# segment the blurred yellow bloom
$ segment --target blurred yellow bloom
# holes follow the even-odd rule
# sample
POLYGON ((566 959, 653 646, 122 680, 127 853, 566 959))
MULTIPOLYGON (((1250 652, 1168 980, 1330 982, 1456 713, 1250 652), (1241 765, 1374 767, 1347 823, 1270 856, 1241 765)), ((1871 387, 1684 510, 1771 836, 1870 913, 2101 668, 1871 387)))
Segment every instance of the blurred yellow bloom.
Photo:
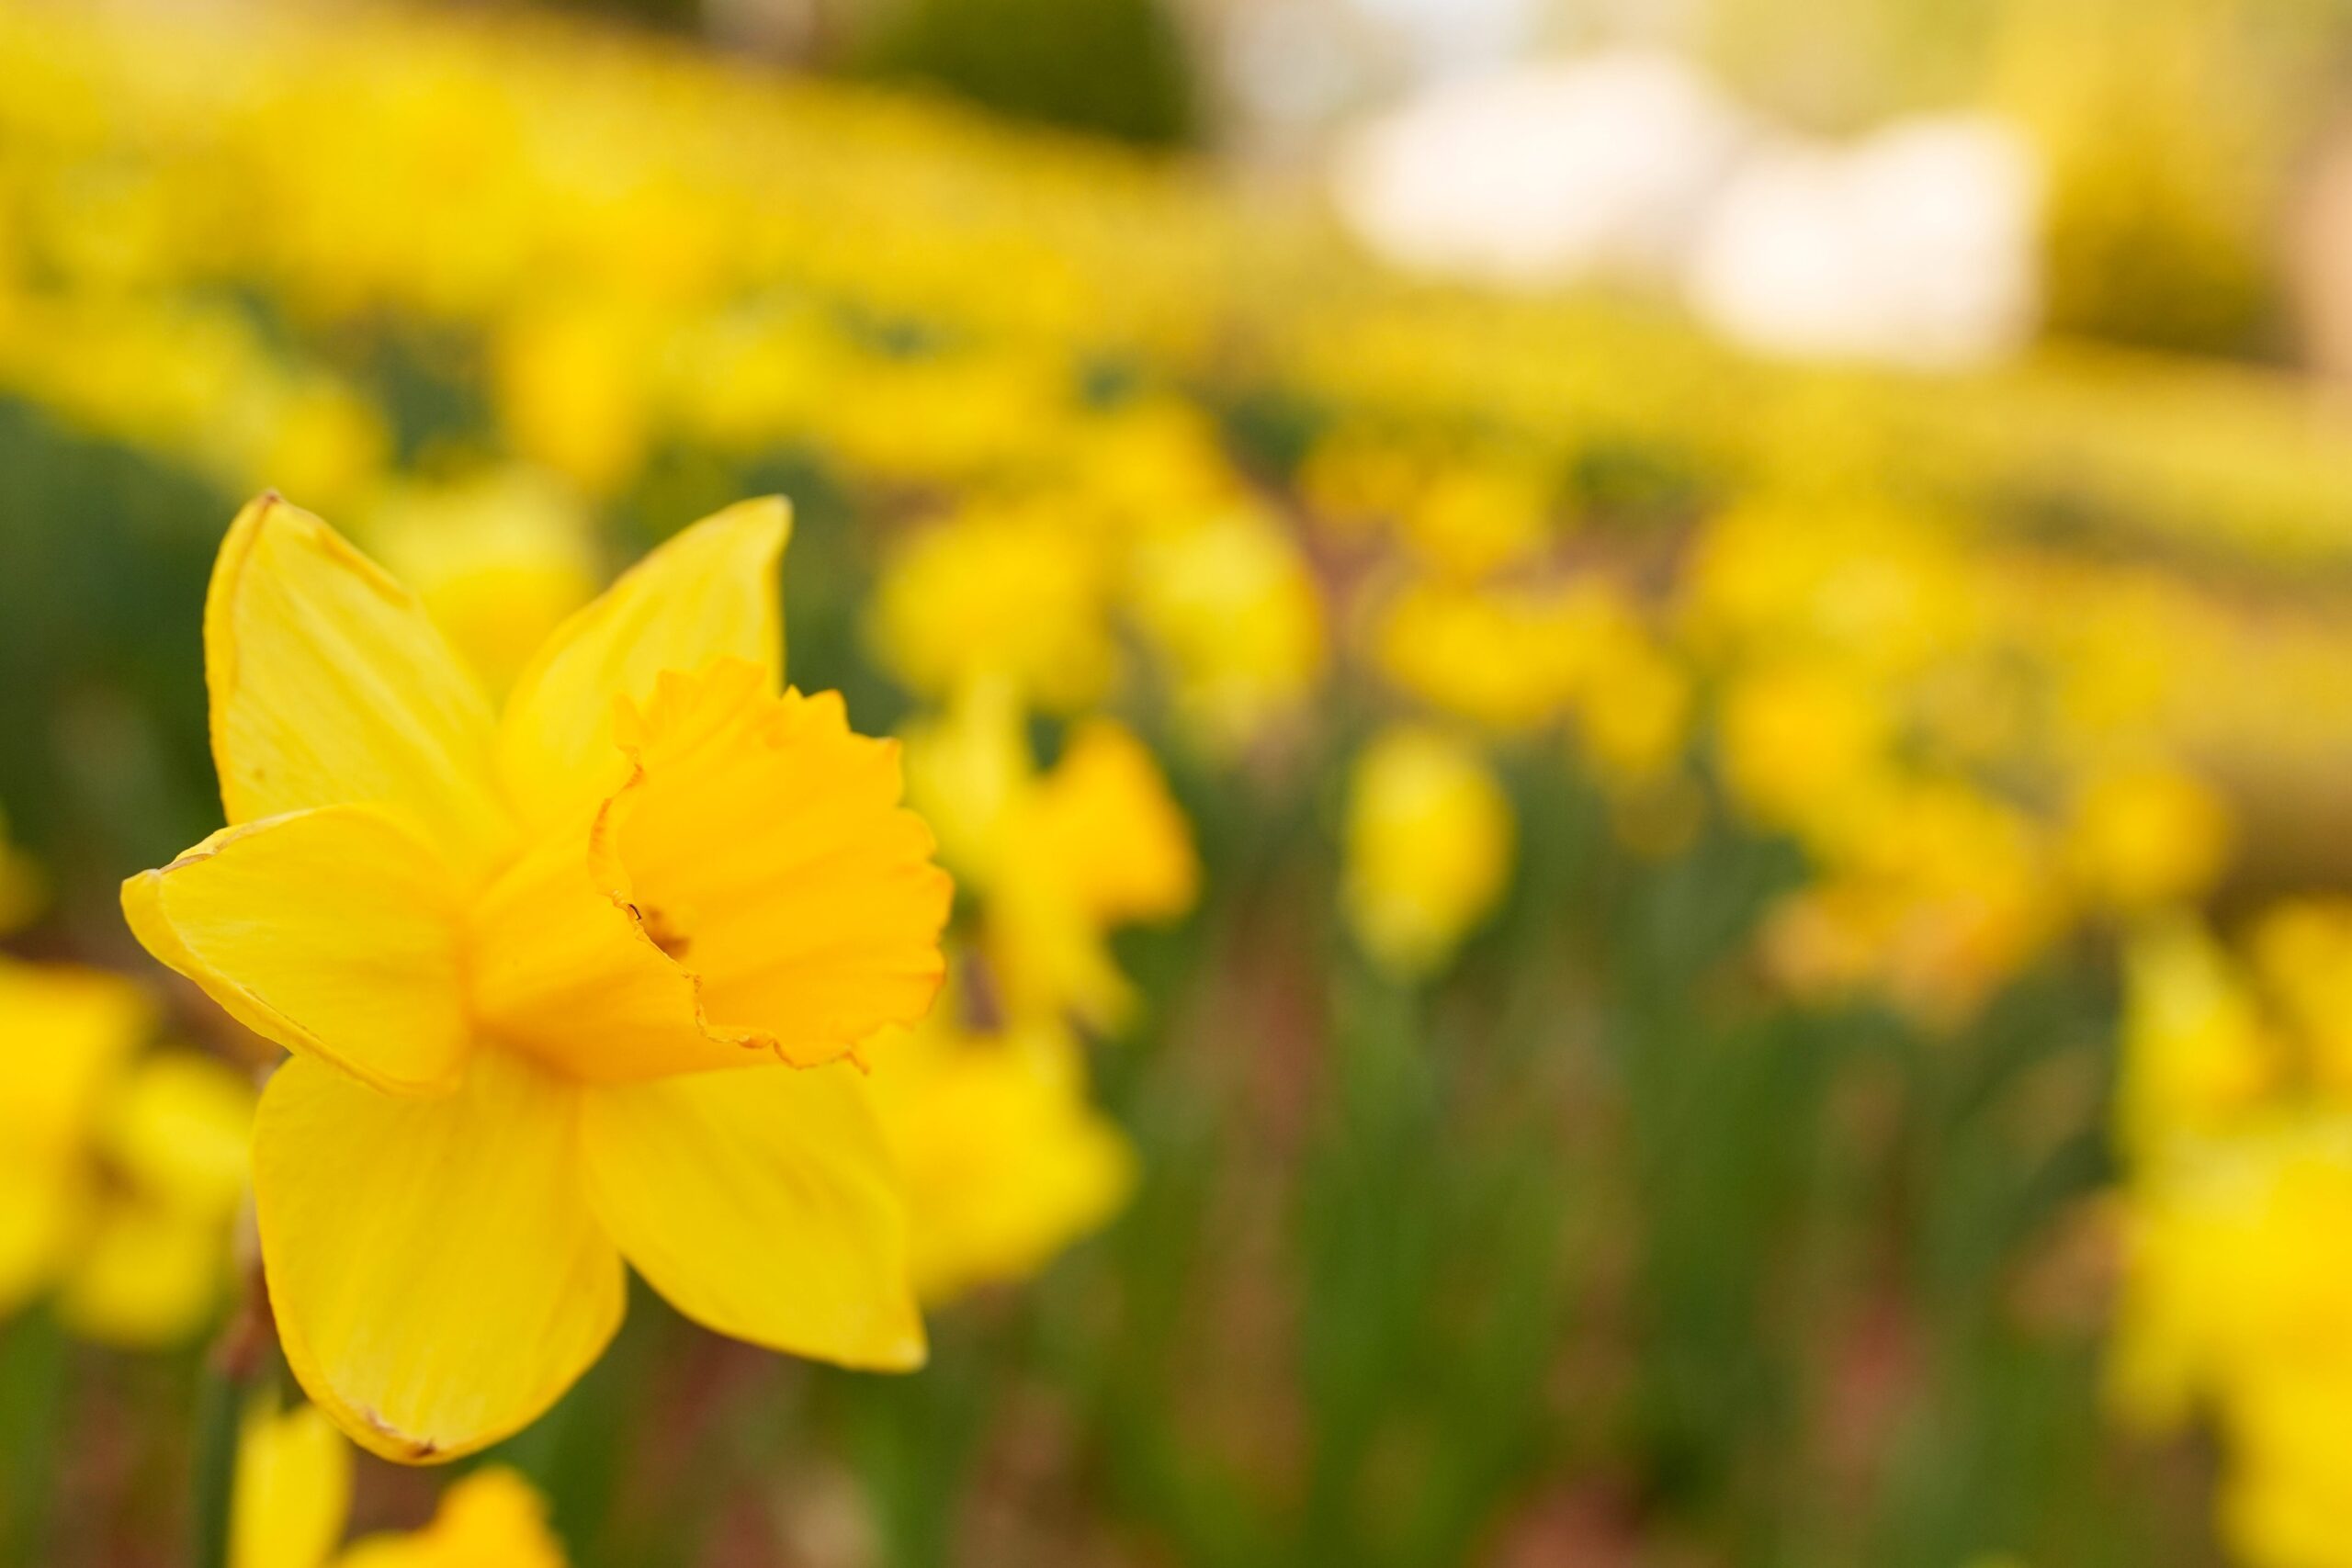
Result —
POLYGON ((2241 1118, 2274 1088, 2286 1063, 2284 1052, 2246 979, 2208 934, 2187 919, 2173 919, 2135 934, 2126 952, 2126 1009, 2116 1109, 2118 1141, 2128 1155, 2153 1155, 2184 1134, 2216 1132, 2241 1118))
POLYGON ((1643 624, 1630 598, 1603 582, 1583 583, 1574 602, 1566 654, 1572 723, 1583 756, 1607 784, 1620 788, 1651 783, 1679 761, 1687 741, 1693 697, 1691 678, 1643 624))
POLYGON ((2132 947, 2119 1121, 2127 1177, 2121 1197, 2125 1264, 2109 1371, 2115 1403, 2130 1420, 2161 1430, 2209 1413, 2222 1438, 2222 1535, 2236 1555, 2256 1568, 2327 1568, 2352 1561, 2340 1524, 2352 1471, 2342 1436, 2352 1420, 2352 1264, 2337 1243, 2352 1222, 2352 1082, 2342 1067, 2352 1008, 2344 961, 2352 952, 2352 904, 2315 901, 2278 906, 2255 923, 2241 959, 2186 920, 2154 928, 2132 947))
POLYGON ((1037 773, 1021 705, 1006 682, 983 681, 967 688, 945 716, 914 726, 906 733, 909 800, 936 827, 942 858, 983 906, 981 945, 1015 1017, 1075 1017, 1100 1030, 1122 1028, 1133 1002, 1130 988, 1111 958, 1105 937, 1115 926, 1170 919, 1188 910, 1198 895, 1199 870, 1189 828, 1148 748, 1114 720, 1091 718, 1073 728, 1054 768, 1037 773))
POLYGON ((2138 1166, 2127 1196, 2125 1271, 2110 1369, 2115 1396, 2126 1416, 2159 1429, 2179 1424, 2197 1407, 2211 1410, 2225 1439, 2225 1474, 2221 1511, 2224 1536, 2245 1561, 2263 1568, 2322 1568, 2348 1561, 2339 1509, 2352 1473, 2341 1436, 2352 1416, 2352 1359, 2342 1329, 2352 1310, 2352 1265, 2335 1243, 2352 1224, 2352 1120, 2335 1111, 2275 1116, 2220 1140, 2183 1143, 2138 1166))
POLYGON ((356 1543, 336 1561, 335 1568, 563 1568, 568 1558, 548 1525, 547 1505, 518 1472, 494 1465, 468 1474, 449 1488, 432 1524, 411 1534, 369 1536, 356 1543))
POLYGON ((621 1318, 624 1258, 688 1317, 753 1343, 860 1366, 903 1369, 922 1359, 922 1332, 906 1282, 903 1209, 859 1075, 830 1064, 882 1027, 920 1018, 937 986, 950 889, 922 821, 901 809, 896 747, 853 735, 839 698, 781 691, 776 567, 787 528, 781 502, 747 502, 682 533, 563 624, 526 666, 500 716, 415 597, 315 519, 267 496, 243 513, 223 545, 205 611, 212 736, 230 828, 124 888, 125 913, 143 943, 251 1028, 293 1051, 264 1095, 253 1142, 259 1231, 273 1309, 288 1361, 312 1399, 363 1446, 403 1461, 446 1459, 483 1446, 531 1421, 599 1354, 621 1318))
POLYGON ((1372 638, 1376 667, 1399 689, 1454 716, 1502 730, 1530 729, 1554 719, 1567 701, 1576 679, 1577 608, 1575 598, 1556 589, 1474 588, 1424 582, 1407 585, 1378 611, 1372 638))
POLYGON ((255 1398, 243 1413, 234 1469, 230 1531, 230 1568, 325 1568, 344 1533, 353 1492, 354 1453, 330 1420, 315 1406, 301 1403, 280 1414, 274 1395, 255 1398))
POLYGON ((936 1012, 911 1032, 895 1030, 872 1044, 873 1085, 886 1131, 906 1182, 910 1217, 910 1258, 917 1292, 926 1302, 938 1303, 976 1287, 1026 1279, 1073 1241, 1097 1229, 1124 1205, 1135 1181, 1135 1153, 1121 1130, 1089 1102, 1080 1043, 1059 1021, 1041 1017, 992 1032, 969 1030, 936 1012))
POLYGON ((2208 891, 2222 871, 2231 846, 2232 822, 2226 808, 2210 787, 2181 769, 2152 765, 2106 771, 2090 779, 2075 802, 2068 850, 2077 882, 2094 902, 2128 913, 2195 898, 2208 891))
POLYGON ((1509 885, 1516 830, 1510 801, 1476 750, 1440 730, 1397 725, 1375 736, 1356 758, 1349 778, 1345 829, 1344 909, 1360 942, 1379 965, 1404 978, 1423 976, 1444 967, 1464 938, 1487 917, 1509 885))
POLYGON ((300 1405, 279 1415, 259 1401, 246 1412, 237 1455, 230 1557, 230 1568, 564 1568, 566 1554, 548 1525, 546 1504, 516 1472, 495 1465, 476 1471, 450 1485, 432 1523, 417 1532, 372 1535, 338 1552, 351 1505, 353 1454, 332 1423, 315 1406, 300 1405))
POLYGON ((1853 681, 1825 665, 1784 665, 1756 670, 1737 676, 1721 698, 1720 738, 1724 778, 1736 799, 1761 826, 1834 836, 1883 785, 1888 737, 1886 716, 1873 696, 1853 681))
POLYGON ((1832 998, 1867 985, 1926 1023, 1945 1028, 1960 1021, 2024 965, 2061 926, 2063 915, 2044 844, 2034 824, 2016 808, 1955 781, 1928 780, 1894 786, 1839 823, 1820 880, 1782 901, 1763 932, 1765 957, 1779 979, 1800 995, 1832 998))
POLYGON ((57 1312, 70 1329, 85 1337, 136 1348, 182 1343, 201 1329, 218 1309, 228 1280, 231 1229, 245 1185, 245 1138, 252 1121, 253 1091, 232 1067, 188 1051, 164 1051, 136 1057, 154 1021, 142 991, 128 979, 95 971, 0 960, 0 1029, 29 1047, 11 1053, 0 1091, 0 1316, 16 1312, 41 1291, 54 1289, 57 1312))
POLYGON ((2293 1032, 2301 1050, 2301 1068, 2317 1088, 2352 1102, 2352 902, 2340 898, 2290 900, 2267 911, 2246 936, 2247 955, 2253 970, 2282 1026, 2293 1032))
POLYGON ((1109 618, 1110 568, 1102 541, 1091 536, 1078 520, 1042 507, 980 506, 901 539, 876 591, 869 616, 870 638, 886 667, 917 693, 941 698, 978 679, 1009 681, 1027 701, 1051 713, 1074 712, 1103 697, 1118 678, 1120 661, 1109 618))
POLYGON ((1403 515, 1401 533, 1408 547, 1437 571, 1457 579, 1473 579, 1533 558, 1548 545, 1554 499, 1550 475, 1525 466, 1491 461, 1447 467, 1430 477, 1403 515))
POLYGON ((492 378, 500 416, 515 454, 572 479, 591 494, 608 494, 637 472, 652 435, 646 395, 654 355, 654 327, 631 313, 581 302, 552 302, 502 321, 494 344, 492 378))
POLYGON ((414 591, 431 616, 494 693, 503 693, 530 657, 565 617, 593 598, 600 582, 596 546, 590 520, 580 504, 559 486, 527 469, 508 469, 450 487, 399 487, 381 499, 370 513, 366 540, 392 574, 414 591))
POLYGON ((1152 530, 1136 544, 1129 568, 1127 596, 1136 623, 1168 672, 1178 708, 1205 745, 1221 751, 1243 747, 1305 708, 1321 680, 1328 657, 1323 604, 1311 567, 1286 527, 1257 507, 1238 506, 1152 530))

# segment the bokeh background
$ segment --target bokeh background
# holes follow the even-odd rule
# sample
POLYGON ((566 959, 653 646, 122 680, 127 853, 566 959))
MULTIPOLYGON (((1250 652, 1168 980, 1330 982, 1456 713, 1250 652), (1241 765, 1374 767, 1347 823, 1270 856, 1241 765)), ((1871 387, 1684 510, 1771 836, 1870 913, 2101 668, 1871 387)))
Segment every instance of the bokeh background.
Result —
MULTIPOLYGON (((838 1374, 707 1337, 640 1292, 622 1342, 550 1416, 491 1456, 535 1487, 575 1563, 816 1568, 1203 1564, 2334 1568, 2352 1551, 2352 6, 2306 0, 657 0, 565 6, 0 2, 0 1562, 182 1563, 202 1350, 251 1285, 241 1125, 272 1053, 137 953, 114 889, 216 827, 198 635, 209 558, 241 500, 268 486, 331 519, 418 589, 494 682, 558 617, 652 542, 741 495, 790 496, 789 673, 896 734, 960 887, 956 980, 933 1025, 872 1056, 914 1201, 933 1363, 903 1380, 838 1374)), ((353 1529, 413 1529, 448 1478, 362 1462, 353 1529)))

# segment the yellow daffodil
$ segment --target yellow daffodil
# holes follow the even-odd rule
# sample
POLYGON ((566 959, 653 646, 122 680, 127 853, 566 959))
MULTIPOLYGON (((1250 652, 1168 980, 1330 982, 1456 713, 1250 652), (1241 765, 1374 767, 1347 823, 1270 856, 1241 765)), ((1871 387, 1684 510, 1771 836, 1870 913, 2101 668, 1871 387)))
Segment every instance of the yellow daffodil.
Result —
POLYGON ((900 808, 897 748, 851 733, 840 698, 781 691, 776 569, 787 527, 781 502, 746 502, 678 535, 561 626, 520 672, 501 715, 411 592, 314 518, 267 496, 243 512, 224 541, 205 610, 212 736, 229 826, 168 865, 126 883, 124 908, 140 940, 244 1023, 292 1051, 264 1095, 253 1143, 259 1235, 273 1310, 289 1364, 314 1401, 363 1446, 402 1461, 445 1459, 481 1447, 534 1419, 598 1356, 622 1316, 624 1258, 691 1319, 756 1344, 869 1368, 914 1366, 924 1344, 906 1280, 903 1208, 858 1075, 831 1064, 881 1028, 921 1017, 939 983, 949 886, 922 821, 900 808))
POLYGON ((2218 1132, 2245 1115, 2275 1086, 2288 1057, 2248 979, 2209 934, 2187 919, 2175 919, 2136 932, 2127 949, 2123 1055, 2119 1075, 2116 1113, 2118 1141, 2130 1155, 2153 1154, 2183 1135, 2218 1132))
POLYGON ((1130 988, 1107 951, 1106 934, 1120 925, 1171 919, 1190 908, 1197 896, 1199 871, 1189 828, 1149 750, 1130 732, 1110 718, 1091 718, 1073 728, 1055 766, 1040 774, 1032 753, 1023 712, 1008 683, 986 681, 967 688, 945 716, 911 727, 906 738, 909 797, 939 831, 942 857, 983 905, 981 946, 1015 1016, 1074 1016, 1098 1029, 1119 1029, 1133 1004, 1130 988))
POLYGON ((1109 620, 1109 566, 1101 542, 1069 516, 1052 508, 976 506, 901 540, 878 584, 869 616, 869 637, 886 667, 914 692, 940 698, 978 679, 1001 679, 1012 682, 1028 701, 1049 712, 1070 713, 1102 699, 1120 673, 1119 650, 1109 620))
POLYGON ((1509 884, 1516 829, 1510 801, 1487 764, 1471 746, 1438 730, 1400 725, 1375 737, 1357 757, 1351 773, 1345 828, 1344 908, 1359 940, 1376 963, 1402 977, 1420 977, 1443 967, 1464 938, 1488 916, 1509 884))
POLYGON ((302 1404, 281 1414, 258 1402, 246 1414, 236 1457, 229 1568, 562 1568, 567 1556, 548 1525, 546 1504, 520 1475, 503 1467, 489 1466, 467 1475, 447 1489, 434 1520, 420 1531, 373 1535, 339 1551, 353 1492, 353 1452, 319 1408, 302 1404))
POLYGON ((1379 607, 1373 629, 1373 654, 1379 669, 1396 688, 1453 716, 1501 731, 1531 729, 1555 719, 1568 698, 1576 677, 1577 613, 1574 598, 1552 588, 1480 587, 1430 581, 1408 584, 1379 607))
POLYGON ((1162 661, 1180 709, 1202 744, 1220 752, 1246 746, 1278 722, 1295 716, 1312 697, 1328 658, 1322 597, 1308 560, 1288 531, 1261 507, 1233 505, 1195 520, 1158 528, 1136 544, 1129 565, 1127 602, 1136 623, 1162 661))
POLYGON ((943 1015, 944 1008, 910 1032, 893 1032, 872 1047, 873 1085, 886 1131, 907 1184, 911 1227, 910 1258, 917 1290, 925 1301, 940 1302, 978 1286, 1016 1280, 1033 1274, 1071 1242, 1101 1226, 1124 1204, 1135 1179, 1135 1153, 1121 1130, 1089 1102, 1080 1043, 1057 1020, 1035 1019, 994 1032, 969 1029, 943 1015))
POLYGON ((1826 663, 1789 662, 1747 671, 1732 682, 1721 700, 1720 741, 1724 777, 1736 804, 1759 826, 1791 831, 1814 840, 1837 841, 1859 817, 1872 809, 1887 786, 1890 717, 1873 694, 1849 671, 1826 663))
POLYGON ((127 1348, 155 1348, 183 1342, 202 1328, 220 1305, 228 1277, 231 1228, 245 1185, 244 1139, 252 1119, 252 1089, 232 1067, 189 1051, 169 1050, 136 1055, 153 1027, 152 1009, 133 981, 102 972, 0 960, 0 1030, 21 1043, 0 1072, 0 1317, 15 1312, 43 1291, 53 1290, 58 1315, 78 1336, 127 1348))
POLYGON ((1954 780, 1905 780, 1816 833, 1827 839, 1822 878, 1781 902, 1764 931, 1764 958, 1776 977, 1799 996, 1827 1000, 1866 985, 1931 1027, 1951 1027, 1973 1014, 1997 985, 2012 977, 2061 925, 2064 910, 2037 825, 2014 807, 1954 780))
POLYGON ((2091 899, 2128 914, 2199 897, 2209 890, 2222 871, 2230 849, 2233 825, 2226 807, 2210 786, 2184 770, 2161 764, 2104 770, 2087 783, 2075 801, 2068 848, 2076 879, 2091 899))
POLYGON ((2328 1568, 2352 1562, 2340 1525, 2352 1472, 2341 1437, 2352 1416, 2352 1359, 2342 1327, 2352 1316, 2352 1271, 2336 1242, 2352 1222, 2352 1076, 2344 1072, 2344 1042, 2352 1036, 2352 993, 2342 977, 2352 942, 2352 906, 2332 900, 2287 903, 2264 913, 2234 949, 2182 918, 2148 928, 2131 947, 2118 1123, 2126 1179, 2119 1198, 2123 1264, 2109 1373, 2116 1405, 2134 1424, 2166 1431, 2208 1414, 2219 1431, 2222 1459, 2219 1531, 2236 1560, 2256 1568, 2328 1568))
POLYGON ((2302 1068, 2311 1080, 2332 1095, 2352 1097, 2352 901, 2334 897, 2296 899, 2272 908, 2248 931, 2245 943, 2250 965, 2282 1023, 2293 1031, 2301 1044, 2302 1068))

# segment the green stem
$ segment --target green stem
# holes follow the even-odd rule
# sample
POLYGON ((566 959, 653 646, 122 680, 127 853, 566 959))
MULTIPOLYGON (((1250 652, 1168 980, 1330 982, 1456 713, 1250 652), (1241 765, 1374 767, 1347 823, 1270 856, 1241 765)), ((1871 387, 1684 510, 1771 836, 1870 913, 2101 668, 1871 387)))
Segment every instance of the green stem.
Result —
POLYGON ((192 1568, 230 1568, 236 1469, 243 1415, 250 1391, 268 1369, 275 1331, 258 1279, 250 1281, 244 1298, 205 1360, 198 1392, 191 1473, 192 1568))
POLYGON ((243 1385, 223 1355, 208 1356, 198 1388, 193 1455, 191 1525, 193 1532, 192 1568, 229 1568, 236 1453, 243 1385))

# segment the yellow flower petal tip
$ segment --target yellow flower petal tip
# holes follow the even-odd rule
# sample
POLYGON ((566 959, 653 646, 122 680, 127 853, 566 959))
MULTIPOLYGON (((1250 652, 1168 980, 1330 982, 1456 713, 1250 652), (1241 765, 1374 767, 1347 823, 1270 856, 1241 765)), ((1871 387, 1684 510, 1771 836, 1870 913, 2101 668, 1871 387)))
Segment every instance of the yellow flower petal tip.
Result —
POLYGON ((288 1049, 311 1052, 387 1094, 443 1095, 456 1088, 469 1045, 459 972, 457 897, 450 874, 428 843, 394 814, 377 807, 348 806, 300 811, 223 829, 165 866, 132 876, 122 886, 123 913, 134 934, 161 963, 194 981, 239 1022, 288 1049))

